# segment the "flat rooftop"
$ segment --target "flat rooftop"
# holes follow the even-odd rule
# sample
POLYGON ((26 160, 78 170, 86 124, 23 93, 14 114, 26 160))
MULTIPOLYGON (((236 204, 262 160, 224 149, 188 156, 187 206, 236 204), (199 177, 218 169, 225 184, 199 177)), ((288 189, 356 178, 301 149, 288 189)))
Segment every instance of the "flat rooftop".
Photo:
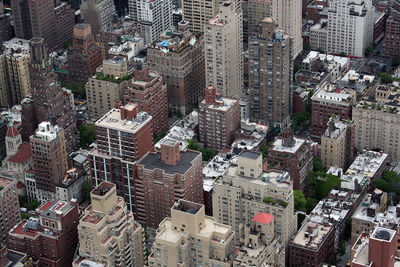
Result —
POLYGON ((328 233, 331 231, 332 227, 328 225, 326 226, 318 223, 312 222, 305 222, 292 240, 292 243, 297 245, 306 247, 313 250, 318 250, 321 245, 322 245, 326 238, 328 233))
MULTIPOLYGON (((103 116, 95 123, 96 127, 100 127, 109 128, 121 131, 135 133, 145 125, 151 121, 152 117, 145 112, 139 112, 136 116, 136 118, 132 120, 127 119, 121 120, 121 109, 114 108, 103 116)), ((125 105, 125 108, 128 108, 134 105, 125 105)))
POLYGON ((215 104, 211 103, 207 105, 205 98, 201 103, 202 105, 206 105, 206 108, 209 109, 221 111, 226 111, 230 109, 235 103, 239 101, 239 100, 231 98, 228 98, 217 96, 216 102, 215 104))
POLYGON ((250 151, 244 151, 238 156, 243 157, 244 157, 252 159, 258 159, 261 155, 261 153, 250 151))
POLYGON ((59 217, 61 215, 65 215, 75 207, 69 202, 59 200, 57 201, 49 201, 38 207, 39 211, 41 212, 40 216, 41 216, 55 220, 60 220, 59 217))
POLYGON ((344 57, 336 56, 320 53, 316 51, 310 51, 306 58, 303 61, 303 63, 309 63, 318 58, 322 61, 326 61, 328 62, 332 61, 340 64, 341 67, 343 67, 350 61, 348 58, 344 57))
POLYGON ((379 169, 384 163, 388 156, 388 154, 382 152, 378 152, 370 151, 363 150, 361 154, 360 153, 346 172, 347 173, 361 173, 365 175, 370 178, 375 176, 376 173, 379 169))
POLYGON ((295 137, 293 138, 294 142, 292 146, 285 146, 283 143, 283 139, 281 138, 276 139, 272 146, 273 150, 281 152, 292 153, 292 154, 297 152, 304 143, 306 143, 306 141, 307 140, 295 137))
POLYGON ((145 169, 149 170, 153 170, 158 169, 163 170, 167 174, 174 174, 176 173, 185 174, 187 170, 193 166, 193 160, 201 154, 200 152, 186 150, 188 151, 180 151, 180 161, 175 165, 168 165, 162 162, 160 153, 150 153, 145 156, 137 163, 143 165, 145 169))

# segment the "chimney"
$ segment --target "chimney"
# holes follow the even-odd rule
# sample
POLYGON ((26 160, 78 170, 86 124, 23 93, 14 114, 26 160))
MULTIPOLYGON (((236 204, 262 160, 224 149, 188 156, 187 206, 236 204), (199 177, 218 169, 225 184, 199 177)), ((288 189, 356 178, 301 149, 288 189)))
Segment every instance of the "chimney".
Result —
POLYGON ((170 140, 165 140, 161 145, 161 159, 165 164, 174 166, 175 165, 180 161, 180 149, 179 142, 170 140))
POLYGON ((214 104, 216 101, 216 88, 212 86, 208 86, 205 91, 205 99, 207 104, 214 104))

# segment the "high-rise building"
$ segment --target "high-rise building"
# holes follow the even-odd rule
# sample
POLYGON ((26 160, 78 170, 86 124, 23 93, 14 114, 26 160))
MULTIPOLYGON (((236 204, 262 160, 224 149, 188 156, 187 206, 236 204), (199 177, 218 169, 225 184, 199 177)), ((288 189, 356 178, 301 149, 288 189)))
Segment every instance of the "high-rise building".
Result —
POLYGON ((133 72, 133 77, 128 87, 126 95, 124 97, 124 102, 130 102, 138 104, 140 110, 146 112, 153 117, 153 133, 156 134, 162 131, 168 132, 169 128, 168 102, 167 95, 167 86, 164 82, 162 77, 159 73, 149 70, 148 66, 142 66, 142 64, 137 64, 136 68, 133 72))
POLYGON ((393 1, 392 5, 393 5, 390 12, 390 15, 386 22, 386 26, 385 43, 384 50, 385 48, 384 54, 389 57, 395 57, 400 58, 400 42, 398 41, 400 38, 400 2, 398 1, 393 1))
POLYGON ((151 44, 155 41, 158 41, 162 32, 166 30, 171 28, 172 24, 172 0, 134 0, 136 3, 136 7, 138 26, 140 36, 144 39, 144 43, 146 46, 151 44))
POLYGON ((67 91, 62 90, 55 73, 52 60, 48 55, 43 39, 34 37, 29 41, 30 53, 30 64, 29 64, 31 84, 31 97, 23 99, 22 103, 23 139, 27 141, 36 129, 38 124, 44 121, 49 121, 63 129, 66 143, 66 149, 68 154, 74 151, 79 147, 79 134, 76 123, 75 114, 75 110, 72 93, 67 91))
POLYGON ((30 17, 32 30, 32 36, 38 38, 43 38, 45 44, 48 51, 52 51, 56 46, 57 42, 56 19, 54 10, 55 4, 55 0, 28 0, 29 4, 30 17))
POLYGON ((28 0, 12 0, 10 1, 11 5, 11 8, 13 16, 14 25, 15 37, 28 40, 33 37, 32 33, 30 17, 29 5, 28 0))
POLYGON ((269 0, 248 0, 247 14, 248 18, 248 24, 247 33, 245 41, 246 43, 249 37, 254 35, 258 32, 259 26, 259 25, 264 19, 268 17, 271 18, 272 16, 272 8, 271 1, 269 0))
POLYGON ((9 232, 15 225, 19 223, 21 219, 17 188, 17 182, 10 179, 5 178, 1 177, 0 180, 0 195, 1 193, 0 206, 2 212, 0 216, 0 224, 1 228, 0 235, 0 242, 3 244, 7 244, 8 240, 9 232))
POLYGON ((203 193, 202 158, 201 152, 189 150, 180 151, 180 145, 178 141, 172 141, 168 140, 161 144, 161 152, 149 153, 137 162, 137 177, 135 181, 136 199, 137 206, 136 207, 137 220, 144 225, 148 227, 157 228, 164 218, 170 216, 170 209, 179 198, 198 203, 203 204, 203 193))
POLYGON ((358 149, 378 149, 388 154, 390 159, 395 161, 400 160, 400 154, 398 134, 400 130, 400 114, 398 113, 396 104, 399 99, 400 95, 396 89, 388 86, 380 85, 375 92, 375 96, 368 99, 364 99, 360 101, 353 108, 352 118, 355 124, 355 147, 358 149))
POLYGON ((240 97, 244 90, 243 55, 243 44, 242 23, 243 19, 241 9, 236 9, 234 2, 224 1, 219 7, 219 13, 213 17, 204 24, 205 58, 206 86, 214 86, 220 95, 228 97, 240 97))
POLYGON ((1 43, 11 39, 14 35, 13 26, 12 28, 11 19, 11 15, 9 14, 3 14, 0 6, 0 41, 1 43))
POLYGON ((289 238, 296 232, 297 224, 297 216, 294 211, 293 183, 288 172, 278 171, 263 172, 262 165, 262 154, 249 151, 243 151, 238 158, 237 166, 232 166, 228 168, 227 173, 220 178, 215 180, 213 190, 213 214, 219 222, 230 225, 238 232, 241 224, 247 225, 256 216, 258 212, 267 213, 274 216, 274 233, 276 237, 280 236, 281 242, 288 244, 289 238))
POLYGON ((341 120, 346 120, 351 117, 352 107, 353 102, 355 99, 355 95, 353 91, 347 90, 335 89, 337 88, 333 85, 328 84, 317 91, 311 98, 312 102, 311 123, 311 138, 315 141, 320 141, 321 137, 324 133, 327 127, 327 124, 332 116, 335 115, 339 116, 341 120))
POLYGON ((302 190, 303 192, 307 192, 308 184, 308 174, 313 168, 313 159, 311 146, 311 142, 304 139, 293 136, 293 130, 289 127, 282 130, 282 137, 275 140, 270 147, 268 155, 268 168, 282 170, 289 172, 293 181, 293 188, 296 190, 302 190))
POLYGON ((374 8, 372 5, 371 0, 333 0, 329 2, 328 17, 328 27, 327 52, 336 54, 345 53, 345 54, 359 57, 363 57, 366 49, 373 42, 374 14, 374 8))
POLYGON ((37 131, 30 137, 30 141, 32 148, 32 152, 35 175, 36 185, 38 192, 37 199, 42 202, 48 200, 55 200, 56 185, 63 180, 66 170, 67 172, 68 166, 65 139, 63 129, 53 125, 49 121, 40 123, 37 131))
POLYGON ((16 38, 10 40, 3 43, 5 58, 8 86, 8 100, 10 106, 15 105, 19 105, 22 99, 26 97, 30 94, 31 90, 31 86, 29 70, 30 55, 29 52, 29 44, 27 40, 16 38))
POLYGON ((3 106, 9 106, 9 96, 8 83, 7 64, 6 54, 0 52, 0 104, 3 106))
POLYGON ((89 77, 95 74, 96 70, 102 63, 102 52, 101 47, 96 44, 94 37, 91 30, 91 26, 88 24, 76 24, 73 29, 73 42, 72 49, 68 51, 68 65, 69 77, 72 81, 83 82, 87 82, 89 77))
POLYGON ((284 32, 289 35, 293 38, 293 48, 292 58, 296 58, 303 49, 302 26, 302 1, 298 0, 272 0, 272 18, 281 30, 282 28, 284 32))
POLYGON ((182 4, 182 14, 183 20, 189 22, 190 31, 195 32, 204 32, 204 24, 218 13, 218 1, 214 0, 211 1, 207 0, 181 0, 182 4))
POLYGON ((80 10, 82 19, 87 23, 91 25, 92 31, 95 36, 100 32, 102 28, 111 25, 112 20, 113 16, 116 13, 115 10, 114 0, 86 0, 81 3, 80 10))
POLYGON ((250 112, 250 118, 272 126, 276 126, 283 128, 289 125, 292 111, 292 84, 293 62, 292 58, 293 48, 293 39, 282 30, 277 28, 274 20, 270 18, 265 18, 262 22, 262 27, 261 34, 255 35, 249 38, 249 67, 250 71, 249 76, 250 112))
POLYGON ((73 34, 73 28, 75 24, 75 12, 67 2, 58 1, 54 8, 55 16, 56 24, 55 22, 56 30, 55 34, 57 39, 56 44, 56 48, 63 48, 66 43, 72 40, 73 34))
POLYGON ((184 115, 204 97, 204 82, 205 78, 204 74, 205 70, 204 65, 204 47, 203 36, 200 34, 192 34, 188 29, 188 22, 183 21, 178 24, 178 30, 172 32, 170 36, 163 41, 152 46, 147 49, 147 63, 150 69, 161 74, 167 86, 168 94, 168 102, 169 106, 172 111, 178 111, 184 115))
POLYGON ((136 170, 136 161, 140 160, 146 153, 152 149, 152 117, 145 112, 139 112, 139 107, 135 104, 128 104, 118 109, 114 108, 101 118, 95 123, 96 129, 97 148, 91 150, 88 157, 90 164, 90 174, 93 186, 97 186, 103 181, 108 181, 116 184, 117 194, 123 197, 129 210, 136 215, 136 192, 135 188, 136 170))
POLYGON ((26 253, 37 266, 49 266, 58 267, 71 266, 78 242, 78 233, 77 229, 79 221, 79 210, 77 202, 72 199, 70 202, 60 201, 49 201, 44 203, 36 209, 36 217, 32 217, 27 220, 23 220, 14 226, 14 228, 9 232, 8 247, 13 250, 26 253))
POLYGON ((129 76, 133 70, 128 65, 127 60, 116 56, 115 58, 103 60, 103 64, 96 69, 95 75, 91 76, 86 84, 86 92, 89 117, 93 119, 97 119, 101 117, 109 111, 115 106, 116 102, 122 99, 123 89, 128 86, 129 76))
POLYGON ((116 185, 108 182, 102 182, 96 188, 91 191, 91 205, 85 209, 78 225, 79 241, 79 256, 74 262, 80 262, 83 258, 94 262, 100 266, 116 266, 139 267, 144 266, 144 229, 135 221, 132 213, 128 211, 123 198, 117 195, 116 185))
POLYGON ((221 149, 225 146, 229 146, 234 140, 236 130, 240 127, 240 108, 238 99, 222 97, 216 94, 216 87, 209 86, 206 90, 205 99, 199 103, 199 139, 205 146, 217 151, 221 149))
POLYGON ((232 230, 232 227, 226 224, 218 223, 215 218, 206 216, 204 205, 184 200, 180 200, 172 206, 170 211, 171 217, 165 218, 159 225, 151 253, 148 259, 149 266, 154 267, 161 265, 164 266, 187 266, 192 265, 197 266, 201 265, 212 266, 231 267, 235 253, 235 234, 232 230), (196 246, 196 253, 191 252, 196 246))
POLYGON ((355 130, 355 126, 353 122, 349 120, 349 121, 340 120, 337 116, 330 118, 327 128, 324 133, 321 137, 321 158, 323 166, 327 169, 332 166, 334 167, 341 168, 344 172, 349 167, 354 160, 355 130))

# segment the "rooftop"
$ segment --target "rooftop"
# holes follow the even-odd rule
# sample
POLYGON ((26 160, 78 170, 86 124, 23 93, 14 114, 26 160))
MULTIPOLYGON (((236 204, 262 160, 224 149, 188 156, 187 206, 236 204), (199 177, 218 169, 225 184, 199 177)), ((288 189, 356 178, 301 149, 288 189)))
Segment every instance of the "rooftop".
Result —
POLYGON ((30 144, 26 144, 22 143, 18 148, 18 149, 17 153, 10 157, 8 160, 10 162, 21 164, 26 162, 27 161, 32 158, 32 147, 30 144))
MULTIPOLYGON (((135 118, 131 120, 127 119, 121 120, 121 109, 114 108, 108 112, 95 123, 96 127, 100 127, 109 128, 121 131, 135 133, 150 121, 153 118, 145 112, 139 112, 135 118)), ((127 104, 124 108, 129 108, 134 105, 127 104)))
POLYGON ((260 212, 259 211, 255 217, 254 217, 252 221, 255 222, 263 224, 269 224, 274 217, 273 215, 268 214, 260 212))
POLYGON ((290 153, 295 153, 299 150, 302 145, 306 143, 306 141, 307 140, 295 137, 293 138, 294 142, 292 146, 285 146, 283 143, 284 140, 281 138, 276 139, 272 146, 272 149, 276 151, 290 153))
POLYGON ((323 88, 319 89, 312 97, 312 100, 320 101, 325 102, 332 102, 338 104, 343 104, 348 105, 352 99, 352 95, 346 90, 337 89, 335 85, 330 85, 330 84, 323 88))
POLYGON ((37 139, 43 140, 48 142, 53 140, 57 138, 59 131, 61 131, 61 127, 60 129, 56 124, 55 126, 50 123, 51 122, 45 121, 39 124, 37 129, 33 136, 36 140, 37 139))
POLYGON ((172 174, 172 175, 177 173, 181 174, 185 174, 193 165, 193 160, 198 157, 202 153, 195 151, 188 150, 180 152, 180 161, 175 165, 168 165, 162 162, 160 153, 149 153, 142 158, 138 163, 139 164, 144 166, 144 169, 153 170, 157 169, 162 170, 167 174, 172 174))
POLYGON ((336 56, 325 54, 320 53, 316 51, 310 51, 306 58, 302 61, 307 64, 317 59, 320 59, 321 61, 328 62, 332 61, 340 64, 341 67, 344 67, 349 61, 349 59, 345 57, 336 56))
POLYGON ((207 109, 209 109, 221 111, 226 111, 230 109, 238 100, 237 99, 221 97, 222 96, 217 96, 216 103, 211 103, 207 105, 206 103, 206 99, 203 99, 203 101, 201 101, 201 105, 205 105, 207 109))
POLYGON ((55 220, 59 220, 59 216, 64 216, 68 214, 74 207, 72 203, 64 201, 59 200, 57 201, 49 201, 43 204, 36 209, 36 211, 39 211, 41 216, 55 220))
POLYGON ((347 173, 359 173, 363 174, 369 178, 369 179, 375 176, 376 173, 386 160, 388 156, 388 154, 381 152, 376 152, 364 150, 362 150, 361 153, 357 157, 349 168, 346 172, 347 173))
POLYGON ((302 226, 295 236, 293 237, 292 242, 293 244, 306 247, 313 250, 318 250, 323 243, 327 237, 329 232, 332 230, 332 226, 308 221, 302 225, 302 226))

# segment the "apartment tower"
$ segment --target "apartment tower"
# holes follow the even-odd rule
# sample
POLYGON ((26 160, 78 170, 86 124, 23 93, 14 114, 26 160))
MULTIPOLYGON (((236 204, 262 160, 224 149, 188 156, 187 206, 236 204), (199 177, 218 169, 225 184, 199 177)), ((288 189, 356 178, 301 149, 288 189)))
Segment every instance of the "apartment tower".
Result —
POLYGON ((81 17, 86 23, 91 25, 93 34, 96 36, 101 30, 104 27, 111 25, 113 15, 116 14, 115 9, 114 0, 86 0, 81 3, 80 7, 81 17))
POLYGON ((200 152, 191 150, 180 151, 180 147, 179 142, 177 142, 167 140, 161 144, 161 152, 149 153, 137 162, 137 170, 138 174, 135 182, 137 207, 136 205, 137 215, 137 220, 143 225, 148 227, 157 228, 160 222, 170 215, 170 209, 178 199, 183 199, 203 204, 202 156, 200 152))
POLYGON ((243 93, 244 87, 243 58, 243 43, 242 24, 243 19, 241 9, 236 9, 233 2, 225 1, 219 5, 219 13, 205 23, 204 27, 205 55, 206 86, 214 86, 219 94, 226 97, 239 97, 243 93))
POLYGON ((283 128, 289 125, 292 111, 292 84, 293 62, 292 58, 293 48, 293 39, 278 28, 274 20, 270 18, 265 18, 262 22, 262 26, 261 33, 253 36, 249 40, 249 70, 250 117, 255 120, 275 127, 283 128))
POLYGON ((90 192, 91 200, 91 205, 85 209, 78 225, 79 241, 79 256, 75 261, 82 261, 82 258, 93 261, 100 266, 125 266, 129 267, 144 266, 144 229, 134 220, 133 215, 127 208, 122 197, 117 196, 116 185, 108 182, 102 182, 90 192))
POLYGON ((38 130, 30 137, 30 141, 32 148, 32 153, 36 184, 38 192, 38 200, 42 202, 46 200, 51 200, 55 199, 56 185, 63 180, 65 173, 68 168, 68 162, 64 133, 63 129, 46 121, 39 124, 38 130))

